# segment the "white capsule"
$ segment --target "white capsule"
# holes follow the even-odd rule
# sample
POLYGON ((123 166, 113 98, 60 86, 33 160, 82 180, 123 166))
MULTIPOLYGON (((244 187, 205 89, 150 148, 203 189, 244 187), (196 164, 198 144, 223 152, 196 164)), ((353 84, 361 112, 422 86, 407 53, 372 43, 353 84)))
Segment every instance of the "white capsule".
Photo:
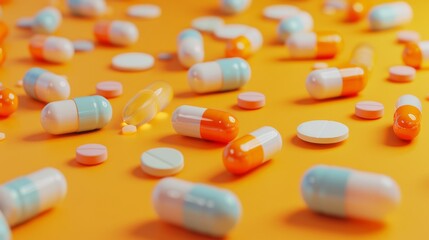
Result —
POLYGON ((77 16, 90 17, 94 17, 99 16, 105 13, 107 9, 106 3, 105 0, 67 0, 67 4, 72 14, 77 16))
POLYGON ((74 55, 74 48, 72 42, 66 38, 50 36, 37 35, 31 38, 29 48, 30 52, 34 59, 46 61, 54 63, 64 63, 72 59, 74 55))
POLYGON ((177 40, 178 56, 180 62, 184 67, 188 68, 195 64, 204 61, 204 51, 203 40, 202 36, 198 31, 191 29, 186 29, 180 33, 177 40))
POLYGON ((411 21, 413 16, 413 11, 411 7, 407 2, 403 1, 398 1, 396 2, 392 2, 388 3, 380 4, 372 8, 369 13, 368 16, 370 27, 373 30, 382 30, 392 28, 398 26, 403 25, 411 21))
POLYGON ((62 16, 60 12, 57 8, 53 7, 46 7, 38 12, 34 18, 32 24, 32 30, 36 33, 46 34, 50 34, 56 31, 59 27, 62 21, 62 16))
POLYGON ((23 86, 26 93, 31 97, 35 99, 46 103, 60 100, 64 100, 68 98, 70 94, 70 87, 67 79, 63 77, 42 69, 40 68, 31 68, 26 74, 23 79, 23 86))
POLYGON ((137 42, 139 36, 139 32, 135 24, 131 22, 125 21, 116 20, 114 21, 101 21, 96 23, 94 29, 94 34, 98 41, 104 44, 111 44, 121 46, 127 46, 137 42))
POLYGON ((290 16, 281 20, 279 24, 277 29, 277 33, 279 38, 282 42, 287 41, 288 37, 295 33, 312 31, 314 25, 312 16, 307 12, 303 11, 300 11, 290 16))

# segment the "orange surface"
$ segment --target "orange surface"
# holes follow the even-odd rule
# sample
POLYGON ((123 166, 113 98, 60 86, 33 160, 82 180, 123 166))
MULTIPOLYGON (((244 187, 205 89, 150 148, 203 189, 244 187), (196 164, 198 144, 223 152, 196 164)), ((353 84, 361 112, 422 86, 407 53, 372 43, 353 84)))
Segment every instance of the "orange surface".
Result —
MULTIPOLYGON (((140 239, 208 239, 203 236, 164 223, 158 219, 151 204, 151 193, 158 179, 144 174, 140 167, 139 158, 144 151, 156 147, 175 147, 185 155, 185 168, 176 176, 182 179, 210 184, 229 189, 235 192, 241 200, 243 208, 242 220, 225 239, 427 239, 429 235, 429 164, 428 153, 429 131, 429 102, 423 98, 429 93, 429 70, 418 70, 415 81, 403 85, 387 81, 389 66, 401 64, 403 46, 396 43, 396 30, 401 29, 415 30, 428 39, 427 19, 429 10, 426 0, 409 0, 415 11, 414 21, 403 28, 373 33, 369 31, 365 21, 354 24, 347 23, 336 17, 324 15, 320 10, 321 1, 315 0, 254 0, 250 8, 243 14, 225 17, 226 23, 247 23, 260 29, 265 39, 263 48, 248 60, 253 70, 250 82, 238 91, 200 95, 193 94, 186 80, 187 71, 179 65, 177 58, 170 61, 157 61, 154 68, 145 72, 130 73, 114 71, 110 66, 111 57, 122 52, 141 51, 155 55, 162 52, 176 52, 176 36, 198 16, 219 14, 216 0, 147 1, 161 6, 163 12, 160 18, 148 20, 131 19, 125 15, 126 6, 140 1, 125 0, 108 1, 113 14, 102 19, 126 19, 136 23, 141 33, 138 43, 126 48, 98 45, 94 52, 76 54, 72 61, 63 66, 33 61, 28 50, 28 41, 33 33, 13 27, 18 17, 32 15, 49 1, 14 0, 3 7, 5 20, 11 31, 3 45, 9 56, 0 70, 0 81, 18 93, 20 104, 18 111, 6 119, 0 119, 0 130, 8 136, 0 145, 0 183, 49 165, 60 169, 68 179, 69 189, 66 199, 55 209, 13 229, 14 240, 64 240, 87 239, 95 240, 140 239), (285 47, 277 42, 276 32, 277 22, 263 19, 261 12, 264 7, 276 3, 294 4, 305 10, 311 11, 315 19, 315 30, 337 30, 344 38, 344 46, 337 58, 326 62, 332 67, 344 63, 357 43, 367 41, 375 47, 377 61, 366 87, 358 96, 321 101, 311 99, 305 88, 305 79, 315 61, 292 61, 287 58, 285 47), (398 182, 403 196, 401 206, 383 222, 378 224, 320 216, 309 211, 301 198, 299 189, 301 177, 308 168, 319 163, 350 167, 389 175, 398 182), (69 77, 72 97, 94 94, 97 81, 118 80, 124 85, 124 95, 110 100, 113 108, 113 119, 104 129, 87 133, 52 136, 44 131, 39 122, 40 112, 44 105, 26 96, 23 89, 15 85, 32 66, 38 66, 69 77), (248 174, 238 177, 226 172, 221 156, 225 145, 176 135, 170 123, 171 112, 182 103, 227 111, 237 117, 240 123, 239 137, 265 125, 274 126, 283 135, 284 149, 270 161, 248 174), (141 89, 156 80, 165 80, 173 86, 176 95, 163 114, 131 136, 121 135, 121 112, 127 101, 141 89), (394 105, 399 96, 410 93, 419 96, 423 105, 421 133, 412 142, 400 141, 392 131, 394 105), (302 122, 317 119, 335 120, 346 124, 350 129, 350 138, 341 144, 319 146, 303 142, 296 137, 296 127, 302 122), (75 148, 86 143, 99 143, 108 147, 109 157, 105 164, 89 167, 80 165, 75 162, 75 148), (377 120, 362 120, 354 116, 354 103, 363 100, 376 100, 386 105, 385 117, 377 120), (266 107, 253 111, 242 110, 236 106, 237 94, 246 91, 258 91, 267 95, 266 107)), ((92 29, 97 20, 74 18, 67 14, 57 34, 71 39, 94 38, 92 29)), ((206 61, 224 57, 225 44, 204 33, 206 61)))

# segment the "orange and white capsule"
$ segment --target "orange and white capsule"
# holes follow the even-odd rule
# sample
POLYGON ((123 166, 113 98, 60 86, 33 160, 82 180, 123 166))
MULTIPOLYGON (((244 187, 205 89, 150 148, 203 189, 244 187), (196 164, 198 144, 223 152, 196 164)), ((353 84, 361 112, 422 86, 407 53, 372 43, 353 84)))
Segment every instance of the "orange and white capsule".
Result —
POLYGON ((343 42, 342 37, 338 33, 330 32, 322 32, 318 33, 314 32, 300 32, 293 34, 287 39, 286 44, 289 54, 292 59, 326 59, 335 57, 341 49, 343 42))
POLYGON ((281 150, 282 146, 282 139, 280 133, 275 129, 273 127, 265 126, 250 133, 229 143, 224 150, 223 157, 224 165, 228 171, 234 174, 244 174, 256 168, 271 159, 275 154, 281 150))
POLYGON ((137 42, 139 36, 139 32, 135 24, 127 21, 122 21, 116 20, 114 21, 101 21, 97 22, 94 28, 94 32, 96 39, 100 42, 104 44, 110 44, 120 46, 127 46, 137 42))
POLYGON ((396 105, 396 110, 394 116, 393 130, 396 136, 401 139, 406 140, 411 140, 416 137, 419 133, 420 129, 421 116, 422 108, 421 103, 419 99, 413 95, 408 94, 402 96, 397 100, 396 105))
POLYGON ((233 116, 227 112, 199 107, 184 105, 182 105, 175 110, 172 117, 172 123, 173 127, 177 133, 186 136, 198 138, 218 142, 227 143, 233 140, 237 136, 239 128, 238 120, 233 116))
POLYGON ((415 68, 418 69, 424 66, 424 65, 427 66, 429 61, 429 41, 423 41, 419 42, 413 42, 407 43, 403 51, 402 58, 404 63, 407 65, 415 68))
POLYGON ((71 41, 65 38, 53 36, 35 35, 37 36, 32 37, 30 41, 29 48, 30 52, 34 59, 39 60, 43 60, 48 62, 57 63, 64 63, 72 59, 74 55, 74 49, 73 45, 71 41))
POLYGON ((226 57, 236 57, 247 58, 260 49, 263 43, 263 38, 261 32, 257 29, 252 27, 247 30, 240 36, 227 42, 226 49, 226 57))

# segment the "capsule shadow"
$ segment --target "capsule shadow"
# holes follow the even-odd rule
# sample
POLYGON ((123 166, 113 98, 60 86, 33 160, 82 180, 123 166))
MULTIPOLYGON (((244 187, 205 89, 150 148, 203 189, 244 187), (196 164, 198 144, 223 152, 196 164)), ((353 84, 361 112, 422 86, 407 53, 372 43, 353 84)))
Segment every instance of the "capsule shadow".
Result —
POLYGON ((191 91, 185 91, 187 92, 182 92, 176 93, 173 95, 177 98, 192 98, 200 96, 200 95, 195 93, 191 91))
POLYGON ((131 170, 131 174, 137 178, 149 180, 152 180, 157 181, 161 179, 161 177, 155 177, 150 175, 143 172, 143 171, 139 164, 138 166, 132 168, 131 170))
POLYGON ((175 134, 171 135, 165 136, 159 139, 160 142, 166 144, 173 145, 177 145, 201 149, 216 149, 225 147, 226 144, 208 141, 201 139, 194 138, 180 135, 178 134, 175 134))
POLYGON ((290 140, 290 142, 294 145, 299 147, 308 149, 317 150, 329 149, 341 146, 344 142, 344 141, 338 143, 328 144, 318 144, 306 142, 302 140, 297 136, 295 134, 290 140))
POLYGON ((384 140, 385 145, 393 147, 398 147, 405 146, 409 145, 412 141, 408 141, 399 139, 394 133, 393 128, 393 126, 387 126, 385 130, 385 142, 384 140))
POLYGON ((224 170, 216 174, 209 178, 209 181, 215 183, 230 183, 241 179, 244 178, 249 175, 255 175, 254 171, 262 173, 265 169, 269 169, 268 165, 270 165, 272 161, 270 160, 269 160, 260 165, 246 173, 242 174, 233 174, 229 172, 226 170, 224 170))
POLYGON ((180 60, 179 62, 178 56, 176 53, 172 53, 172 57, 170 60, 162 61, 158 61, 164 68, 165 70, 170 71, 180 71, 187 72, 188 70, 188 69, 181 65, 180 60))
POLYGON ((21 108, 25 108, 25 109, 41 111, 46 104, 33 99, 30 97, 26 95, 18 95, 19 107, 21 108))

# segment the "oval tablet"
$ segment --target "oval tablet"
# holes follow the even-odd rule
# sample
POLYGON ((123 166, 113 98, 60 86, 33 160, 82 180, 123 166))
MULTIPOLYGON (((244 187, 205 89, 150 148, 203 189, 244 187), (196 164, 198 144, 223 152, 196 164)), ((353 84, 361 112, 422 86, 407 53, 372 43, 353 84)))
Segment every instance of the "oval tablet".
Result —
POLYGON ((292 5, 282 4, 278 4, 280 5, 272 5, 264 8, 263 12, 263 16, 266 18, 276 20, 280 20, 284 18, 292 16, 296 14, 300 11, 299 8, 296 7, 292 5))
POLYGON ((145 152, 141 156, 141 166, 143 171, 148 174, 157 177, 163 177, 172 175, 176 174, 182 170, 184 166, 184 160, 183 156, 181 152, 175 149, 171 148, 167 148, 161 147, 163 148, 157 148, 151 149, 145 152))
POLYGON ((114 98, 119 96, 122 95, 123 91, 123 88, 121 83, 116 81, 105 81, 97 83, 96 88, 96 94, 99 95, 100 95, 106 98, 114 98))
POLYGON ((407 66, 394 66, 389 68, 389 80, 397 82, 411 82, 415 77, 416 71, 413 67, 407 66))
POLYGON ((136 4, 138 5, 133 5, 128 8, 127 11, 128 16, 134 17, 137 18, 156 18, 160 16, 161 14, 161 9, 159 6, 152 4, 136 4))
POLYGON ((75 52, 85 52, 92 51, 94 48, 94 43, 92 41, 86 40, 76 40, 72 42, 75 52))
POLYGON ((381 118, 384 114, 384 105, 381 103, 373 101, 362 101, 355 104, 355 115, 361 118, 368 119, 376 119, 381 118))
POLYGON ((236 38, 244 34, 250 27, 250 26, 242 24, 226 24, 215 29, 214 34, 216 37, 216 38, 224 40, 231 40, 236 38))
POLYGON ((98 144, 87 144, 79 146, 76 150, 76 161, 84 165, 96 165, 101 163, 107 160, 107 149, 104 145, 98 144))
POLYGON ((348 137, 349 130, 347 126, 341 123, 333 121, 325 120, 313 120, 315 121, 310 121, 300 124, 297 128, 297 135, 301 140, 312 143, 321 144, 328 144, 337 143, 346 140, 348 137))
POLYGON ((154 59, 151 55, 144 53, 133 52, 131 53, 126 53, 120 54, 116 56, 112 59, 112 65, 115 69, 123 71, 141 71, 149 69, 153 67, 154 63, 154 59))
POLYGON ((137 127, 134 125, 126 125, 122 127, 122 134, 125 135, 131 135, 136 133, 137 131, 137 127))
POLYGON ((252 110, 262 108, 265 104, 265 95, 261 93, 257 92, 243 92, 245 93, 240 93, 237 98, 237 104, 240 108, 252 110))
POLYGON ((193 20, 191 24, 193 28, 199 31, 204 32, 212 33, 213 32, 218 28, 224 25, 224 21, 222 18, 214 16, 202 16, 204 17, 199 17, 193 20))

